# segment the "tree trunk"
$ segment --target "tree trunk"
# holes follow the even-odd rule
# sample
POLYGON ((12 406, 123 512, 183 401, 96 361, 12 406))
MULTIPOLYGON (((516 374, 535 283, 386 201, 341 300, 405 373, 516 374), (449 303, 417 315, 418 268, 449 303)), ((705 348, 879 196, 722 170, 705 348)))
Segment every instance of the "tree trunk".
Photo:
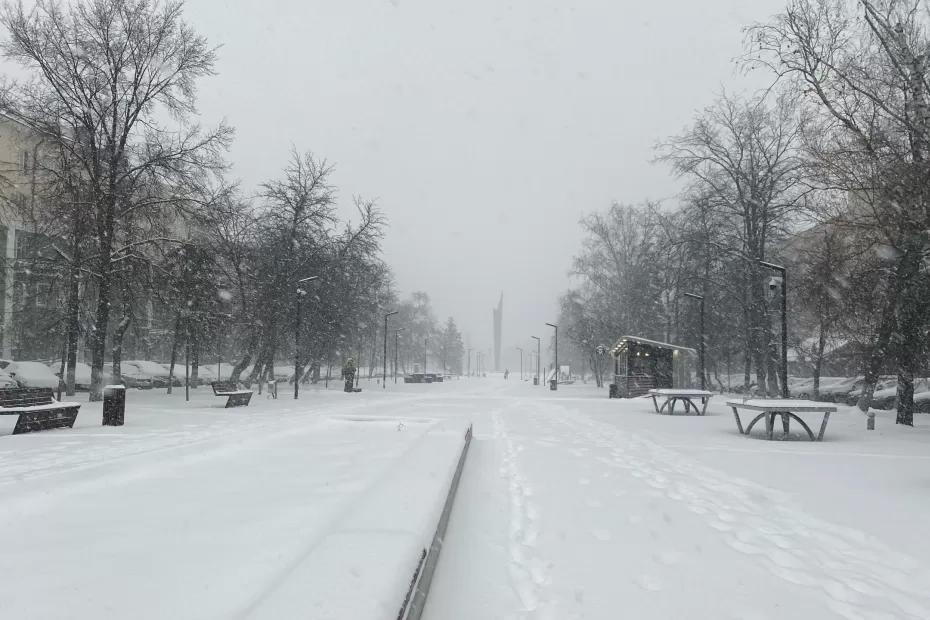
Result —
POLYGON ((899 300, 908 283, 912 282, 917 273, 920 263, 919 253, 913 248, 909 247, 901 258, 892 275, 885 301, 882 308, 879 328, 865 364, 864 386, 857 405, 861 411, 868 414, 867 430, 874 430, 874 413, 870 413, 870 407, 876 384, 888 353, 888 348, 896 323, 896 318, 899 300))
MULTIPOLYGON (((200 340, 199 335, 193 335, 191 339, 190 354, 190 366, 189 383, 191 387, 197 387, 199 372, 200 340)), ((196 333, 197 329, 192 332, 196 333)))
POLYGON ((180 335, 182 323, 180 313, 176 314, 169 366, 169 374, 167 390, 168 395, 172 393, 173 387, 174 372, 177 360, 178 351, 180 344, 180 335))
POLYGON ((114 333, 111 352, 112 356, 112 373, 113 377, 121 377, 121 361, 124 337, 132 318, 131 311, 127 312, 124 308, 124 314, 116 328, 114 333))
POLYGON ((812 394, 814 399, 818 399, 820 395, 819 391, 820 385, 820 379, 824 355, 826 336, 826 331, 823 322, 821 321, 817 343, 815 351, 813 370, 813 381, 812 394))

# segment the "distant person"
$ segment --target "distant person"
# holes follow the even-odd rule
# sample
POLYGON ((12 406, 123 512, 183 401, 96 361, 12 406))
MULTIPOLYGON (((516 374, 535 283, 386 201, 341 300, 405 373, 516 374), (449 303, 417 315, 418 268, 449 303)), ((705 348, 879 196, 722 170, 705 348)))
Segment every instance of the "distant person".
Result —
POLYGON ((505 369, 504 376, 505 381, 509 376, 509 369, 505 369))
POLYGON ((354 391, 354 382, 357 369, 353 358, 349 357, 346 361, 342 369, 342 375, 345 382, 344 387, 344 391, 350 393, 354 391))

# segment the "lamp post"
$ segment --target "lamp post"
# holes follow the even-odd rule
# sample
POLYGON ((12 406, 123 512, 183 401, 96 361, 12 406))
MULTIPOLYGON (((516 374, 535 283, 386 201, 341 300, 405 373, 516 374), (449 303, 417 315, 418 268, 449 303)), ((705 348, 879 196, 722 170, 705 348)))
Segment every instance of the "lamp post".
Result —
POLYGON ((518 347, 516 347, 517 349, 520 353, 520 372, 521 382, 523 379, 523 356, 524 352, 522 348, 518 347))
POLYGON ((320 276, 311 276, 297 280, 296 297, 295 339, 295 363, 294 386, 294 399, 298 399, 299 388, 300 360, 299 348, 300 340, 301 314, 301 306, 302 296, 306 294, 300 287, 301 284, 316 280, 320 276))
POLYGON ((705 300, 704 296, 685 292, 684 296, 689 298, 698 300, 700 304, 700 346, 699 350, 700 368, 700 386, 701 390, 705 390, 705 325, 704 321, 705 313, 705 300))
POLYGON ((467 372, 466 376, 469 377, 471 376, 471 361, 472 349, 468 347, 467 352, 467 372))
POLYGON ((550 385, 550 389, 557 390, 559 374, 560 370, 558 362, 558 325, 550 323, 546 323, 546 325, 554 328, 554 355, 555 377, 555 383, 550 385))
POLYGON ((397 384, 398 353, 398 335, 400 332, 405 330, 405 328, 395 328, 395 349, 393 374, 394 376, 394 383, 397 384))
POLYGON ((535 377, 537 386, 540 382, 539 380, 540 376, 540 368, 541 346, 541 342, 540 337, 535 336, 531 336, 531 338, 537 341, 536 364, 536 372, 535 377))
POLYGON ((398 311, 392 311, 384 314, 384 344, 383 367, 382 389, 386 389, 386 381, 387 359, 387 342, 388 322, 388 318, 393 315, 398 314, 398 311))
POLYGON ((785 267, 764 261, 759 260, 758 264, 769 269, 780 273, 782 280, 781 323, 781 378, 782 388, 781 390, 783 398, 789 398, 789 393, 787 381, 788 375, 787 350, 788 337, 787 334, 787 276, 785 267))

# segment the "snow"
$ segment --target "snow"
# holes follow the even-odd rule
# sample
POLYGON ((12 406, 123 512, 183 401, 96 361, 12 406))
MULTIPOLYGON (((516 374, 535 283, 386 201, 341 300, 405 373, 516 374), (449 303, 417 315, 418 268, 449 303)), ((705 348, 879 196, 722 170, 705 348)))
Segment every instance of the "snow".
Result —
POLYGON ((797 411, 804 410, 827 411, 833 412, 837 410, 837 406, 831 403, 826 403, 809 400, 797 399, 741 399, 727 401, 727 405, 741 407, 765 409, 773 409, 777 408, 780 411, 797 411))
MULTIPOLYGON (((371 417, 373 401, 357 395, 306 391, 304 401, 253 399, 254 406, 226 410, 210 390, 196 390, 191 403, 155 390, 127 394, 126 427, 100 427, 100 403, 84 403, 74 429, 0 438, 0 570, 0 618, 118 618, 337 617, 396 618, 423 548, 429 544, 464 440, 465 418, 438 420, 425 415, 388 417, 382 407, 371 417), (354 610, 382 610, 381 615, 354 616, 354 610)), ((410 410, 410 398, 396 403, 395 412, 410 410)))
POLYGON ((474 435, 424 616, 425 620, 676 618, 930 618, 930 539, 921 535, 920 517, 929 512, 930 417, 918 414, 915 429, 895 426, 893 412, 877 412, 877 431, 866 432, 864 416, 852 407, 838 405, 824 441, 769 441, 739 435, 725 397, 711 399, 706 416, 657 416, 649 399, 611 399, 591 385, 560 386, 559 391, 493 376, 428 385, 398 383, 382 390, 362 379, 363 394, 305 387, 299 400, 254 396, 252 406, 226 410, 208 387, 192 390, 192 401, 157 390, 127 392, 126 427, 100 427, 100 403, 84 403, 75 428, 0 438, 0 618, 396 618, 421 550, 432 536, 468 422, 474 423, 474 435))
POLYGON ((6 369, 9 375, 15 379, 22 387, 57 388, 60 380, 51 371, 48 367, 38 362, 28 362, 18 361, 10 364, 6 369))

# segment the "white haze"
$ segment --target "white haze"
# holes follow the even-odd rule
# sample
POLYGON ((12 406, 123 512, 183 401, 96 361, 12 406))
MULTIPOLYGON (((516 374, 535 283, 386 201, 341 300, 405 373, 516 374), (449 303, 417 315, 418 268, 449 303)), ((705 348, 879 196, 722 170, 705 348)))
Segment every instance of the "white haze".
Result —
POLYGON ((543 322, 556 320, 557 296, 570 285, 567 273, 581 239, 577 223, 582 214, 607 207, 613 200, 673 199, 679 187, 663 166, 651 164, 653 143, 687 125, 695 110, 709 103, 721 84, 741 83, 732 61, 741 51, 743 26, 773 14, 782 3, 723 0, 662 2, 516 0, 512 2, 427 0, 239 0, 195 0, 187 3, 187 21, 219 46, 218 75, 203 82, 199 107, 206 125, 225 117, 238 131, 231 158, 245 189, 279 173, 292 145, 335 162, 343 207, 348 211, 353 193, 376 197, 391 223, 384 250, 403 292, 428 291, 439 317, 455 316, 472 347, 489 350, 492 340, 491 309, 501 291, 505 293, 504 336, 507 366, 518 364, 514 346, 531 346, 530 335, 549 336, 543 322))

